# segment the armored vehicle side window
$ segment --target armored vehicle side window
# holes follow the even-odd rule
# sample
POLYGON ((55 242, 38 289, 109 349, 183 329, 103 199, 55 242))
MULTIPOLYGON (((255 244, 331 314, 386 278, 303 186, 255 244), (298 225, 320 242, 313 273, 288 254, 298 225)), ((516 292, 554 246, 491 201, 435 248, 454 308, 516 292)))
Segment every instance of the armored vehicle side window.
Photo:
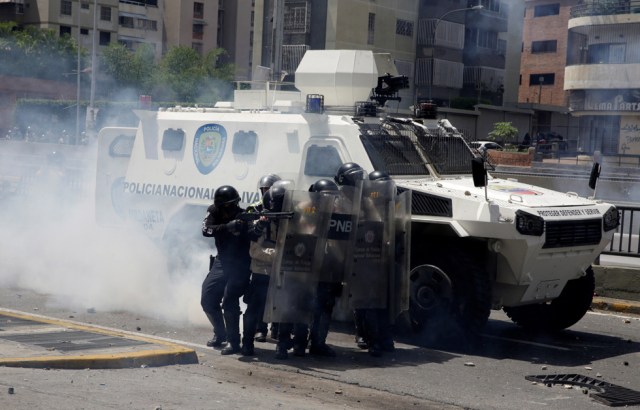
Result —
POLYGON ((171 128, 164 131, 163 135, 162 144, 162 150, 169 151, 181 151, 183 147, 185 138, 185 132, 181 129, 176 130, 171 128))
POLYGON ((321 146, 313 145, 308 148, 305 162, 304 175, 323 177, 333 177, 335 174, 337 169, 342 165, 342 161, 338 152, 334 146, 321 146))
POLYGON ((132 152, 135 136, 119 135, 112 141, 109 147, 109 155, 112 157, 130 157, 132 152))
POLYGON ((256 149, 257 139, 257 134, 253 131, 246 132, 244 131, 239 131, 234 134, 232 146, 232 151, 234 154, 245 155, 250 155, 254 153, 256 149))

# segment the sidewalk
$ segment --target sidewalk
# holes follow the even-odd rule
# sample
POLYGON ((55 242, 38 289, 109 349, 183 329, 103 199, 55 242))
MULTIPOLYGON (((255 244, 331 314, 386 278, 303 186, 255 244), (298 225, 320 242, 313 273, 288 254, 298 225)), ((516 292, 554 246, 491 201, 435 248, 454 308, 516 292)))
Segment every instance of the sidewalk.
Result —
POLYGON ((28 314, 12 310, 0 309, 0 366, 17 367, 79 369, 110 369, 149 366, 161 366, 175 364, 194 364, 199 362, 195 351, 176 344, 130 332, 109 330, 104 328, 28 314))

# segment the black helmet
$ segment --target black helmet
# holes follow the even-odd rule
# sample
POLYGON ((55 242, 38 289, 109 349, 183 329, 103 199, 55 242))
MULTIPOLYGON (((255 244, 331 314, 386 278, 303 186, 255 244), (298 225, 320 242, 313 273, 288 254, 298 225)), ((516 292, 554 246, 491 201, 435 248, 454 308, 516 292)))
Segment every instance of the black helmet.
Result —
POLYGON ((354 186, 358 180, 365 180, 365 171, 361 166, 356 163, 348 162, 340 166, 334 178, 335 182, 339 185, 349 185, 354 186))
POLYGON ((320 179, 310 186, 309 192, 333 192, 331 191, 339 192, 339 188, 336 183, 328 179, 320 179))
POLYGON ((369 180, 374 181, 390 181, 391 177, 386 172, 377 170, 372 172, 369 175, 369 180))
POLYGON ((225 205, 236 204, 240 201, 240 197, 237 191, 234 187, 228 185, 224 185, 216 189, 214 196, 214 205, 219 207, 225 205))
POLYGON ((273 212, 278 212, 282 211, 284 197, 286 190, 284 187, 271 187, 263 196, 263 205, 266 210, 273 212))
POLYGON ((261 177, 258 183, 258 189, 266 189, 271 188, 272 185, 276 182, 281 180, 281 179, 278 175, 274 174, 268 174, 261 177))

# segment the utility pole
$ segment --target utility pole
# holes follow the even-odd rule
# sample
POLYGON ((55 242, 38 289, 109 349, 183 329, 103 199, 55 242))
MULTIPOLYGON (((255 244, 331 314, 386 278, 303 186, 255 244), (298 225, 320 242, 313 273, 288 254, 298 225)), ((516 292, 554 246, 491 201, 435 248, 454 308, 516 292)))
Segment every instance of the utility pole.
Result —
POLYGON ((96 48, 97 50, 97 15, 98 9, 97 0, 94 0, 93 21, 92 48, 91 73, 90 101, 87 113, 85 129, 93 134, 95 131, 95 116, 96 114, 94 106, 97 69, 96 48))

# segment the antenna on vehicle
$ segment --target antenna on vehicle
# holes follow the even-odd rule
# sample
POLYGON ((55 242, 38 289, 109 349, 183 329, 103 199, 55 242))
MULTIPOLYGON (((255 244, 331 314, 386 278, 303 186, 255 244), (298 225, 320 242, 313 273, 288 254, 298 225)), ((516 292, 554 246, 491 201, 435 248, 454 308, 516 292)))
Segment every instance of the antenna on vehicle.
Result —
POLYGON ((596 193, 597 181, 600 175, 601 170, 601 166, 598 162, 594 162, 591 171, 588 185, 592 190, 593 188, 593 194, 592 198, 595 199, 596 195, 596 193))

